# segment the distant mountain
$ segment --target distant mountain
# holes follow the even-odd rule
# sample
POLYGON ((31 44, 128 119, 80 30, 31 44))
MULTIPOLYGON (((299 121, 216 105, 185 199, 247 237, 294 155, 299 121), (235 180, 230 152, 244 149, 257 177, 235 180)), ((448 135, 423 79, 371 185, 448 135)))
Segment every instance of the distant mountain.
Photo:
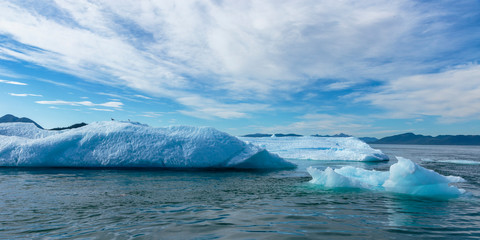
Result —
POLYGON ((291 133, 287 134, 278 133, 274 134, 275 136, 276 137, 301 137, 304 135, 302 135, 291 133))
POLYGON ((480 145, 480 135, 440 135, 436 137, 429 136, 419 135, 412 133, 405 133, 402 134, 386 137, 379 140, 371 143, 376 144, 406 144, 429 145, 480 145))
POLYGON ((10 114, 7 114, 0 118, 0 123, 18 122, 32 123, 36 125, 38 128, 43 129, 43 127, 42 127, 38 124, 32 120, 28 118, 22 117, 23 118, 19 118, 15 116, 10 114))
POLYGON ((49 129, 52 130, 57 131, 71 129, 79 128, 87 125, 87 124, 83 122, 81 123, 74 124, 68 127, 63 127, 49 129))
POLYGON ((361 137, 357 139, 361 140, 366 143, 372 143, 377 141, 380 139, 373 137, 361 137))
POLYGON ((271 136, 275 135, 275 137, 301 137, 304 135, 294 134, 293 133, 287 134, 278 133, 274 134, 270 134, 257 133, 253 134, 248 134, 241 136, 244 137, 273 137, 271 136))
POLYGON ((271 134, 256 133, 254 134, 248 134, 241 136, 244 137, 270 137, 273 135, 271 134))
POLYGON ((339 133, 341 134, 329 135, 321 135, 317 134, 311 136, 315 137, 351 137, 351 135, 343 134, 345 133, 339 133))

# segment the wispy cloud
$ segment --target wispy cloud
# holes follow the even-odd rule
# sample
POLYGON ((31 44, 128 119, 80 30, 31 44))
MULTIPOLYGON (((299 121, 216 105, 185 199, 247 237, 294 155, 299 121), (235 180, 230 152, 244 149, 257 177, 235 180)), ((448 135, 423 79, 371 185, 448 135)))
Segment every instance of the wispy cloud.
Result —
POLYGON ((62 87, 78 90, 82 90, 82 89, 76 86, 69 84, 57 81, 50 80, 48 79, 38 78, 34 78, 34 80, 35 80, 51 84, 62 87))
POLYGON ((288 125, 275 126, 263 128, 264 132, 275 133, 281 132, 284 133, 299 133, 306 134, 310 133, 327 134, 336 134, 341 132, 345 133, 358 135, 362 133, 367 129, 372 127, 367 119, 352 115, 343 115, 321 114, 307 114, 298 118, 300 120, 288 125))
POLYGON ((90 108, 90 110, 99 111, 109 112, 113 112, 115 110, 109 109, 104 109, 94 108, 90 108))
POLYGON ((178 110, 183 114, 200 118, 208 119, 214 117, 226 119, 243 118, 249 117, 248 112, 254 112, 263 111, 267 110, 269 105, 265 104, 234 103, 228 104, 217 102, 217 101, 199 96, 192 95, 187 97, 181 97, 176 100, 183 105, 187 106, 191 109, 187 110, 178 110))
POLYGON ((335 91, 348 89, 352 87, 352 86, 356 84, 353 82, 338 81, 340 82, 336 82, 326 85, 324 88, 325 91, 335 91))
POLYGON ((121 108, 123 105, 123 103, 119 102, 109 102, 96 104, 89 101, 78 101, 80 102, 70 101, 56 100, 54 101, 37 101, 35 102, 39 104, 52 105, 61 105, 78 106, 82 106, 93 107, 98 106, 116 108, 121 108))
POLYGON ((36 94, 25 94, 27 93, 20 94, 14 93, 10 93, 8 94, 12 96, 23 97, 30 97, 28 96, 37 97, 43 97, 42 95, 36 94))
POLYGON ((14 81, 4 80, 0 80, 0 83, 2 83, 16 85, 28 85, 28 84, 21 82, 14 81))
MULTIPOLYGON (((128 94, 122 95, 113 93, 97 92, 96 94, 110 97, 112 100, 115 99, 122 99, 127 101, 136 102, 141 102, 141 100, 136 99, 134 95, 134 97, 130 97, 132 96, 128 94)), ((114 100, 117 101, 119 100, 114 100)))
POLYGON ((388 115, 399 118, 407 118, 416 117, 424 115, 441 117, 443 121, 449 122, 470 119, 480 119, 480 65, 474 64, 470 64, 443 71, 443 72, 431 74, 422 74, 400 78, 390 82, 386 85, 381 87, 377 91, 358 97, 356 101, 365 101, 371 104, 389 111, 388 115))
POLYGON ((141 116, 151 118, 157 118, 162 116, 165 114, 162 112, 145 112, 142 114, 138 116, 141 116))
POLYGON ((143 96, 144 95, 140 95, 136 94, 138 95, 134 95, 134 97, 145 99, 149 100, 153 99, 151 97, 143 96))
MULTIPOLYGON (((6 77, 9 78, 16 78, 18 79, 27 77, 25 75, 18 73, 12 71, 4 68, 2 67, 0 67, 0 76, 6 77)), ((0 55, 1 57, 1 53, 0 55)))
MULTIPOLYGON (((380 81, 388 86, 395 84, 395 80, 436 71, 444 67, 475 60, 479 52, 478 47, 465 48, 465 46, 478 46, 478 24, 467 24, 477 12, 453 2, 445 1, 432 1, 420 2, 411 0, 393 1, 374 0, 364 1, 269 0, 261 1, 141 1, 120 1, 66 1, 42 2, 41 7, 30 2, 7 1, 0 5, 0 33, 7 38, 0 47, 0 58, 24 61, 57 71, 64 72, 97 83, 122 88, 129 88, 153 97, 165 97, 185 106, 183 114, 205 118, 237 118, 248 117, 250 112, 263 110, 271 103, 315 86, 324 85, 326 90, 344 90, 373 79, 380 81)), ((132 98, 150 99, 143 95, 137 95, 132 98)))

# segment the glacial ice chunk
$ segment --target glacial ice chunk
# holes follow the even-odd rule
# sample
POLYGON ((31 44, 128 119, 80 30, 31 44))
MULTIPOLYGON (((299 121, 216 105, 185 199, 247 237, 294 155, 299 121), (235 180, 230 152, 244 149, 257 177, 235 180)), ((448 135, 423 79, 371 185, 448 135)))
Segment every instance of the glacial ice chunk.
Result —
POLYGON ((465 191, 454 186, 448 185, 451 183, 461 182, 465 181, 463 178, 455 176, 444 176, 432 170, 427 169, 405 158, 397 157, 398 162, 392 165, 388 172, 361 169, 349 166, 334 170, 328 167, 324 171, 311 167, 306 169, 312 177, 311 183, 317 184, 329 188, 358 188, 398 193, 429 197, 438 197, 445 198, 461 196, 465 191))
POLYGON ((261 147, 284 158, 314 160, 333 160, 356 161, 384 161, 389 160, 388 156, 384 154, 379 150, 371 148, 368 144, 354 137, 277 137, 273 138, 269 137, 258 138, 248 137, 241 137, 240 139, 261 147))
POLYGON ((107 121, 109 122, 95 122, 81 128, 59 131, 51 131, 39 129, 30 123, 0 123, 0 166, 39 167, 151 167, 184 168, 246 168, 259 169, 291 168, 295 165, 284 160, 280 157, 254 145, 243 142, 237 138, 212 128, 204 127, 188 127, 184 126, 161 128, 155 128, 144 125, 121 122, 107 121))

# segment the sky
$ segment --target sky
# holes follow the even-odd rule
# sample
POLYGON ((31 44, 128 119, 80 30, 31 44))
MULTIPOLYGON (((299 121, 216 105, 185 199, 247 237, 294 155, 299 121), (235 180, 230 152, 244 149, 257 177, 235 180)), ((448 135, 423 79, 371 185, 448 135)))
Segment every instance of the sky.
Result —
POLYGON ((69 0, 0 0, 0 115, 9 114, 33 119, 45 128, 62 127, 81 122, 120 120, 141 122, 156 127, 175 125, 210 126, 234 135, 254 133, 334 134, 342 132, 360 137, 380 137, 409 132, 428 135, 451 134, 480 134, 480 0, 427 1, 388 0, 291 0, 224 1, 112 0, 95 1, 69 0))

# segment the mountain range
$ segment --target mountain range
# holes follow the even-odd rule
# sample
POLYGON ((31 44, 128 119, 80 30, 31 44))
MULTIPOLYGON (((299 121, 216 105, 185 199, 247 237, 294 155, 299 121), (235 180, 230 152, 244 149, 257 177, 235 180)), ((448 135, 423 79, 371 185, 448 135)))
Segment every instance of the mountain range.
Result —
POLYGON ((376 144, 405 144, 428 145, 480 145, 480 135, 440 135, 435 137, 431 136, 419 135, 412 133, 405 133, 401 134, 382 138, 376 141, 371 142, 369 143, 376 144))
MULTIPOLYGON (((273 137, 271 136, 280 137, 302 137, 303 135, 291 133, 287 134, 280 133, 270 134, 258 133, 254 133, 256 134, 249 134, 241 136, 242 137, 273 137)), ((339 133, 341 134, 329 135, 320 135, 318 134, 312 135, 310 136, 317 137, 351 137, 351 135, 343 134, 345 133, 339 133)), ((375 140, 377 140, 376 138, 375 140)))
MULTIPOLYGON (((38 124, 34 121, 30 119, 25 117, 19 118, 15 116, 10 114, 7 114, 0 118, 0 123, 20 122, 31 123, 35 124, 38 128, 43 129, 45 129, 43 127, 38 124)), ((68 127, 61 127, 50 129, 48 130, 57 130, 55 131, 61 130, 72 129, 82 127, 87 125, 87 124, 83 122, 81 123, 74 124, 68 127)))
POLYGON ((31 123, 35 124, 38 128, 43 129, 43 127, 42 127, 38 124, 32 120, 28 118, 25 117, 19 118, 15 116, 10 114, 7 114, 0 118, 0 123, 16 122, 20 122, 31 123))
POLYGON ((288 134, 284 134, 280 133, 270 134, 256 133, 254 134, 249 134, 241 136, 243 137, 274 137, 272 136, 279 137, 301 137, 304 135, 294 134, 292 133, 288 134))

